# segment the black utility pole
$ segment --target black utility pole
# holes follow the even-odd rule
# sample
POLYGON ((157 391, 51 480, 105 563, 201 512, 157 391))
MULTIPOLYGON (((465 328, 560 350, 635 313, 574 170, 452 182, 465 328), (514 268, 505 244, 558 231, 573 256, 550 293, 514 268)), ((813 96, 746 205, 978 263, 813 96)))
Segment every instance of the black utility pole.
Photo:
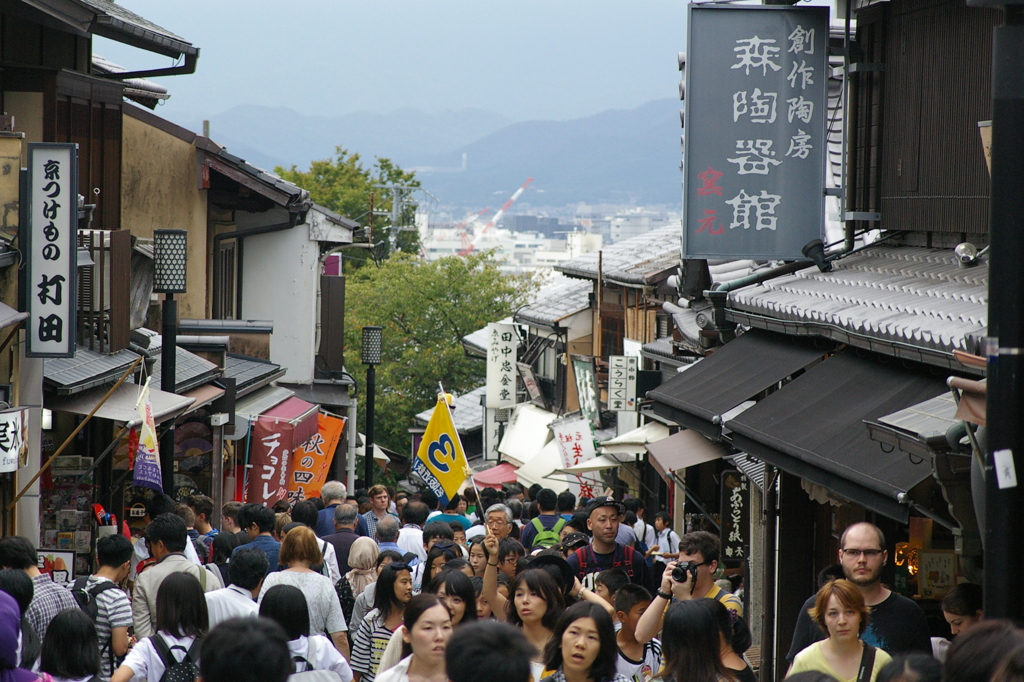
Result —
MULTIPOLYGON (((178 313, 177 304, 173 293, 166 293, 162 311, 161 383, 161 390, 170 394, 176 393, 176 344, 178 313)), ((159 451, 164 493, 174 497, 174 471, 175 431, 174 420, 170 420, 167 428, 160 440, 159 451)))
POLYGON ((1024 432, 1020 418, 1024 408, 1024 312, 1020 299, 1020 287, 1024 277, 1024 193, 1019 190, 1024 173, 1024 4, 1006 4, 1004 24, 994 29, 992 93, 992 133, 990 223, 990 259, 987 358, 988 393, 987 406, 988 445, 986 456, 986 527, 984 531, 984 612, 986 617, 1020 619, 1024 614, 1024 587, 1019 578, 1024 552, 1021 496, 1017 478, 1024 475, 1024 432))
POLYGON ((367 365, 366 388, 365 446, 364 451, 364 485, 367 489, 373 485, 373 463, 375 403, 376 382, 375 377, 375 367, 382 362, 382 328, 378 326, 363 326, 362 331, 362 362, 367 365))

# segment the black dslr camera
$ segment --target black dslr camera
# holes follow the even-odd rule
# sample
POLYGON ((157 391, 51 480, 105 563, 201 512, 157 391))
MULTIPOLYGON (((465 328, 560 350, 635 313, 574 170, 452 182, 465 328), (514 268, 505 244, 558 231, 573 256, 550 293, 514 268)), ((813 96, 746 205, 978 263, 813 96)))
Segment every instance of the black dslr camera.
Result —
POLYGON ((696 582, 698 565, 693 562, 680 562, 674 568, 672 574, 672 579, 676 582, 681 583, 685 583, 689 577, 691 586, 696 582))

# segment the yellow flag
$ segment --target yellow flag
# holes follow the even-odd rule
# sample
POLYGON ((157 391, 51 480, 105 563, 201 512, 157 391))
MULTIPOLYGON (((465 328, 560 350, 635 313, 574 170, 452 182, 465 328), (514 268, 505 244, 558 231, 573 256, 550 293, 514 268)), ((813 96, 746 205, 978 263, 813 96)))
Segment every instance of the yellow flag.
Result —
POLYGON ((435 409, 423 435, 412 469, 437 496, 440 500, 442 509, 456 493, 465 480, 468 461, 453 422, 451 413, 444 396, 439 396, 435 409))

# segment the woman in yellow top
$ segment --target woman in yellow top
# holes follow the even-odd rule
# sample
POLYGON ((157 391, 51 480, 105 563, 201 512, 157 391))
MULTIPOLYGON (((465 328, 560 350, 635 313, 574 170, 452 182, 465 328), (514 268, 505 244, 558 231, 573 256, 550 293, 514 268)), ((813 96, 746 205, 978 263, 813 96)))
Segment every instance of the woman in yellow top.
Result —
POLYGON ((814 643, 797 654, 788 675, 806 671, 818 671, 833 676, 841 682, 874 682, 880 669, 892 660, 886 652, 863 642, 860 637, 867 628, 870 612, 858 587, 849 580, 841 579, 831 581, 819 590, 814 605, 809 611, 810 616, 827 635, 826 639, 814 643))

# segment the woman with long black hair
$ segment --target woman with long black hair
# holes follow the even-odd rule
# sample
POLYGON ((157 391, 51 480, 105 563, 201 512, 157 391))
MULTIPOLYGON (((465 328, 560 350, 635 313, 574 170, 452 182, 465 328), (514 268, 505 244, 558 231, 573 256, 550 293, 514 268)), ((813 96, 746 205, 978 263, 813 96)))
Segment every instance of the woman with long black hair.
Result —
POLYGON ((289 652, 295 665, 295 672, 300 673, 309 670, 330 670, 338 674, 343 682, 351 682, 353 674, 348 663, 328 638, 320 634, 310 632, 309 611, 305 594, 299 589, 291 585, 276 585, 265 593, 259 607, 259 615, 277 622, 285 631, 288 637, 289 652))
POLYGON ((404 611, 404 621, 402 631, 402 658, 396 665, 377 676, 377 682, 409 682, 414 679, 420 682, 446 682, 445 652, 447 643, 453 632, 452 620, 449 609, 434 594, 422 593, 413 597, 404 611))
POLYGON ((134 678, 160 680, 166 669, 166 661, 170 656, 179 663, 187 656, 197 663, 201 643, 207 632, 209 622, 207 605, 203 589, 197 579, 192 574, 175 572, 168 575, 159 585, 156 600, 156 633, 140 641, 130 650, 121 666, 112 675, 111 682, 128 682, 134 678))
POLYGON ((413 596, 413 585, 410 567, 406 563, 394 562, 384 567, 376 583, 374 603, 374 607, 359 624, 353 637, 351 663, 356 682, 374 682, 382 656, 393 633, 403 621, 405 607, 413 596))
POLYGON ((50 622, 42 646, 40 661, 40 671, 51 675, 54 682, 73 682, 99 680, 100 670, 100 661, 98 637, 95 625, 91 618, 81 609, 68 609, 58 613, 50 622))
POLYGON ((554 673, 542 679, 552 682, 629 682, 628 678, 617 673, 618 650, 613 622, 605 609, 599 604, 583 601, 566 609, 560 617, 544 652, 545 666, 554 673))

